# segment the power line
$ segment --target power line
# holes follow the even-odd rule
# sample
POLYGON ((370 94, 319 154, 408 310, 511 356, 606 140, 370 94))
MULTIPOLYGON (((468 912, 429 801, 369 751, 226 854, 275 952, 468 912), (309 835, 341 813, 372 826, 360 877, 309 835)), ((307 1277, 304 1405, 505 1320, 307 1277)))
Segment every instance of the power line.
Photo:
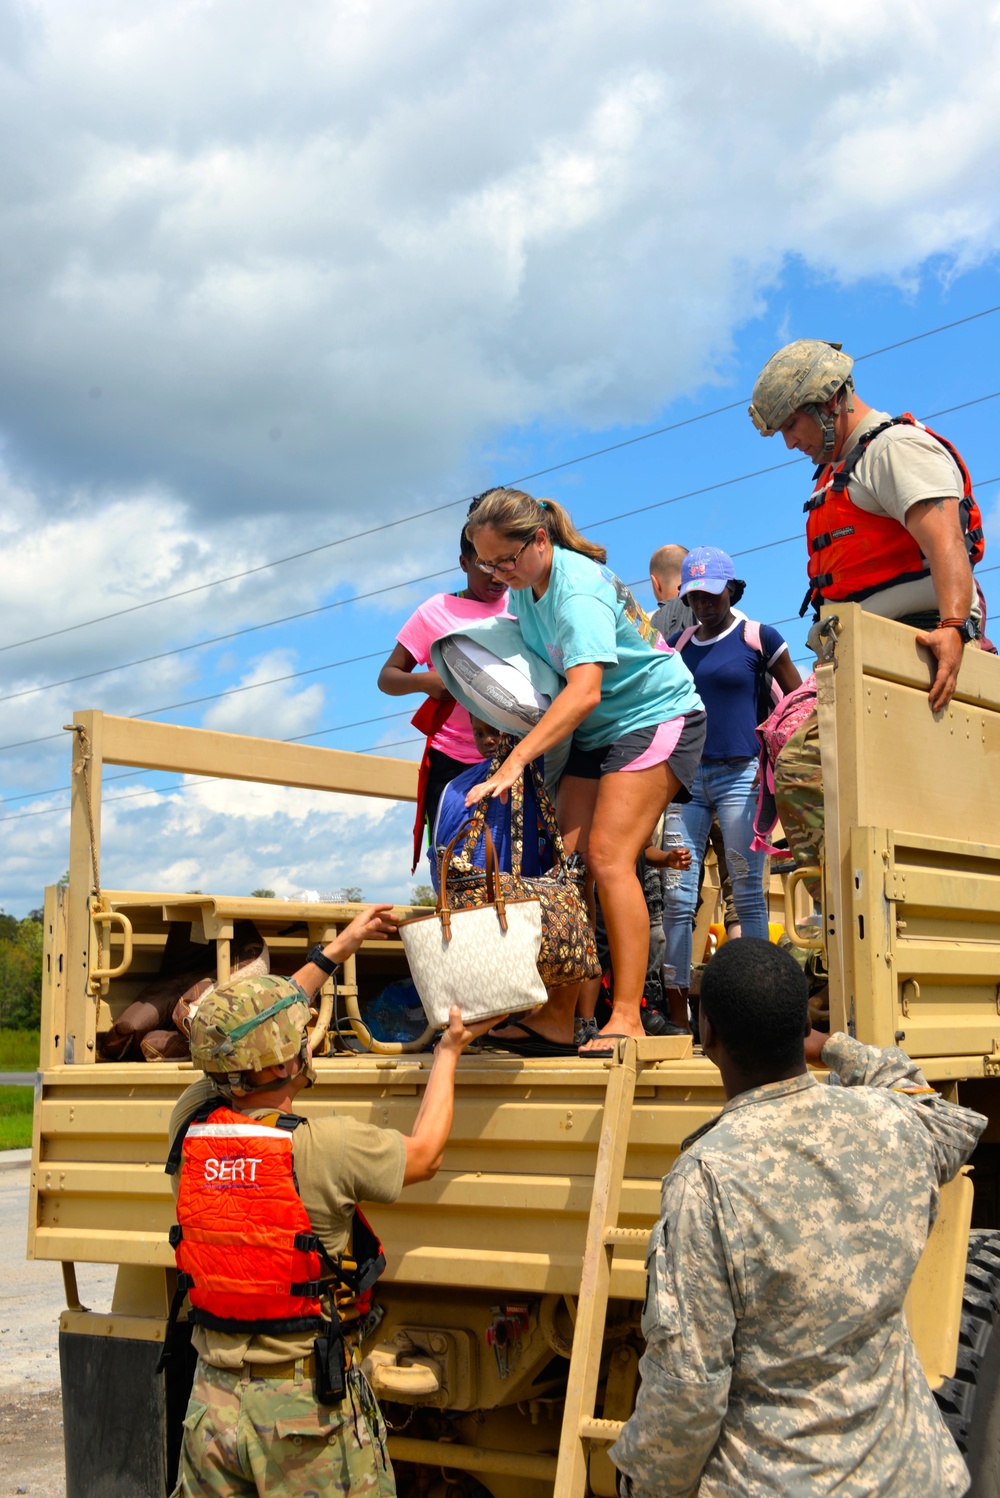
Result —
MULTIPOLYGON (((227 641, 253 632, 324 612, 375 596, 453 573, 453 567, 378 589, 252 626, 248 626, 221 636, 111 667, 31 688, 0 698, 0 702, 8 701, 145 664, 227 641)), ((131 715, 137 717, 151 717, 159 713, 218 699, 226 696, 301 677, 382 655, 379 651, 318 667, 313 667, 260 682, 227 689, 183 702, 163 706, 131 715)), ((674 503, 682 499, 747 480, 803 460, 797 459, 768 469, 758 470, 717 483, 681 496, 675 496, 643 508, 649 510, 674 503)), ((956 412, 1000 397, 1000 390, 928 414, 928 419, 956 412)), ((732 556, 741 556, 797 541, 801 536, 797 534, 733 552, 732 556)), ((54 740, 62 735, 54 733, 26 740, 0 745, 0 752, 54 740)), ((593 524, 604 524, 642 511, 631 511, 593 524)), ((998 480, 991 478, 977 481, 981 487, 998 480)))
POLYGON ((854 362, 858 363, 868 359, 899 348, 931 336, 939 332, 943 332, 1000 311, 1000 304, 982 310, 933 329, 914 335, 878 349, 856 357, 854 362))
MULTIPOLYGON (((422 582, 453 574, 456 568, 450 567, 441 571, 359 594, 308 610, 250 626, 202 641, 86 673, 14 692, 0 698, 0 704, 104 675, 111 674, 229 641, 243 635, 297 620, 315 614, 329 611, 422 582)), ((675 503, 681 500, 745 481, 790 465, 784 462, 771 468, 754 471, 710 485, 683 495, 674 496, 646 507, 652 509, 675 503)), ((611 516, 593 524, 600 525, 607 524, 624 516, 611 516)), ((354 661, 370 658, 382 652, 376 652, 369 656, 354 657, 354 661)), ((165 707, 150 712, 171 710, 165 707)), ((194 701, 212 700, 206 697, 194 701)), ((328 668, 310 668, 317 671, 328 668)), ((151 714, 137 714, 134 716, 146 716, 151 714)), ((796 459, 791 462, 800 462, 804 459, 796 459)), ((0 746, 1 751, 8 746, 0 746)))
MULTIPOLYGON (((250 626, 205 640, 61 680, 23 689, 0 698, 2 703, 135 667, 226 642, 241 636, 346 606, 426 581, 453 574, 455 569, 451 567, 434 573, 421 576, 300 612, 250 626)), ((804 462, 805 458, 800 457, 739 475, 641 507, 613 515, 591 523, 584 527, 586 531, 727 487, 804 462)), ((934 419, 1000 397, 1000 390, 930 413, 927 419, 934 419)), ((732 555, 745 555, 796 539, 796 537, 779 539, 737 552, 732 555)), ((187 705, 182 703, 136 715, 145 716, 187 705)), ((191 700, 193 704, 226 694, 222 692, 191 700)), ((345 664, 375 657, 379 652, 353 658, 345 664)), ((0 753, 7 747, 22 747, 24 743, 37 741, 23 741, 15 746, 0 746, 0 753)), ((309 668, 314 672, 333 667, 309 668)), ((991 479, 979 482, 983 484, 995 481, 991 479)), ((237 692, 248 688, 229 689, 237 692)))
MULTIPOLYGON (((471 502, 472 496, 465 496, 343 537, 337 538, 220 578, 51 631, 32 637, 0 646, 0 653, 43 641, 70 632, 114 619, 248 577, 303 558, 471 502)), ((491 487, 511 487, 637 444, 742 407, 750 397, 741 399, 561 462, 491 487)), ((858 363, 982 318, 1000 311, 999 304, 857 356, 853 362, 858 363)))
MULTIPOLYGON (((127 793, 102 799, 102 807, 122 801, 158 795, 167 795, 184 792, 192 787, 216 782, 226 777, 202 777, 196 780, 192 780, 165 787, 151 787, 141 791, 127 793)), ((21 812, 7 816, 0 816, 0 822, 64 813, 71 809, 67 806, 45 808, 28 812, 21 812)), ((376 751, 423 741, 423 735, 347 752, 372 754, 376 751)), ((338 730, 321 730, 316 734, 302 735, 282 741, 292 743, 338 730)), ((148 770, 130 772, 126 775, 107 778, 118 780, 128 778, 132 775, 153 773, 148 770)), ((68 791, 70 787, 59 787, 59 791, 68 791)))
MULTIPOLYGON (((130 715, 137 718, 152 717, 161 712, 170 711, 208 701, 218 700, 224 697, 300 678, 326 670, 368 659, 379 658, 385 653, 381 650, 356 657, 318 667, 308 668, 295 672, 211 694, 181 702, 130 715)), ((734 551, 729 555, 736 557, 752 554, 764 550, 801 541, 803 534, 797 533, 791 536, 734 551)), ((0 752, 13 748, 29 746, 36 743, 51 741, 62 736, 59 732, 33 739, 0 746, 0 752)), ((797 615, 776 622, 775 627, 799 622, 801 616, 797 615)), ((991 483, 1000 482, 1000 475, 976 482, 979 487, 983 487, 991 483)), ((646 579, 640 578, 626 584, 630 588, 638 586, 646 579)), ((978 569, 980 576, 997 569, 992 567, 978 569)), ((339 731, 335 728, 319 731, 314 737, 322 733, 339 731)), ((49 690, 48 686, 30 690, 38 691, 49 690)), ((58 686, 67 683, 54 683, 49 686, 58 686)), ((0 697, 0 702, 11 699, 0 697)), ((8 799, 14 800, 24 798, 16 797, 8 799)), ((979 399, 989 399, 995 397, 983 397, 979 399)), ((361 721, 378 721, 377 719, 361 721)), ((47 793, 30 793, 36 795, 47 793)), ((955 406, 952 410, 961 408, 955 406)), ((948 414, 945 412, 933 414, 948 414)))
POLYGON ((247 634, 345 606, 349 604, 413 585, 417 582, 432 580, 454 573, 454 567, 391 585, 315 608, 303 611, 188 645, 80 675, 75 677, 23 690, 0 699, 2 702, 128 669, 225 642, 247 634))
MULTIPOLYGON (((321 731, 314 735, 302 736, 309 737, 317 736, 321 733, 331 733, 344 731, 348 729, 405 715, 411 709, 407 708, 342 725, 337 725, 321 731)), ((7 749, 26 746, 61 738, 64 731, 13 744, 3 745, 0 749, 7 749)), ((151 711, 144 714, 133 714, 134 717, 150 717, 151 711)), ((297 742, 296 738, 283 741, 284 742, 297 742)), ((163 711, 168 709, 159 709, 152 712, 163 711)))

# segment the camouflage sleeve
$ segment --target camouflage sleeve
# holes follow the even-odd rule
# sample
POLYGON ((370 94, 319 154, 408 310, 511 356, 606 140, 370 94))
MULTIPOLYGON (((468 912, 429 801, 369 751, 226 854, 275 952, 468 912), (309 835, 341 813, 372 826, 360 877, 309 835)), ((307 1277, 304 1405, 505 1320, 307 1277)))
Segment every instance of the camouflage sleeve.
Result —
POLYGON ((727 1265, 742 1256, 741 1245, 725 1242, 716 1205, 717 1189, 702 1161, 681 1162, 663 1182, 663 1216, 652 1233, 647 1258, 647 1290, 642 1323, 647 1348, 640 1364, 641 1382, 635 1410, 609 1454, 621 1474, 620 1492, 632 1498, 684 1498, 697 1489, 705 1462, 717 1439, 726 1412, 733 1360, 736 1313, 727 1265))
POLYGON ((968 1158, 986 1126, 987 1119, 977 1112, 946 1101, 929 1085, 918 1065, 898 1047, 881 1048, 862 1044, 843 1033, 835 1033, 823 1046, 822 1059, 844 1086, 864 1086, 884 1089, 900 1101, 901 1106, 916 1105, 916 1115, 928 1131, 933 1152, 938 1183, 942 1184, 952 1179, 968 1158))

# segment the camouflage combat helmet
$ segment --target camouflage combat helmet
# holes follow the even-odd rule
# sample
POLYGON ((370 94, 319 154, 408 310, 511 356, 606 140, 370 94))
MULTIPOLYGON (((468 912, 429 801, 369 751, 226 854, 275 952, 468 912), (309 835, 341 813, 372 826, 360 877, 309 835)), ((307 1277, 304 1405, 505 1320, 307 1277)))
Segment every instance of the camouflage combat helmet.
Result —
POLYGON ((765 436, 774 436, 794 412, 803 408, 817 421, 823 433, 824 455, 830 454, 834 445, 834 417, 819 408, 846 386, 848 411, 854 409, 851 398, 853 358, 842 351, 842 344, 810 339, 801 339, 786 345, 770 358, 760 373, 755 384, 749 414, 758 431, 765 436))
POLYGON ((190 1019, 191 1054, 193 1062, 215 1078, 224 1090, 243 1096, 261 1088, 250 1083, 251 1074, 279 1065, 299 1055, 311 1083, 316 1078, 307 1051, 306 1026, 311 1016, 305 992, 289 979, 270 975, 235 980, 207 994, 190 1019))

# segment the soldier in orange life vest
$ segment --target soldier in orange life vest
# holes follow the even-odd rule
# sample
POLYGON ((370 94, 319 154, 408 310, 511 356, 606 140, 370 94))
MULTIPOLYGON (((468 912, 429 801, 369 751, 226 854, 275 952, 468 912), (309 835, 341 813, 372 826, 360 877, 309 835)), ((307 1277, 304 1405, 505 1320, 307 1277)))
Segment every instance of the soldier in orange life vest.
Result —
MULTIPOLYGON (((984 553, 982 524, 967 468, 952 444, 906 414, 894 418, 865 404, 854 392, 853 359, 836 344, 803 338, 775 352, 758 376, 748 414, 764 436, 782 435, 787 447, 806 454, 818 464, 812 492, 805 503, 809 585, 802 611, 825 602, 859 601, 865 609, 912 626, 937 661, 928 701, 933 712, 944 711, 954 695, 963 649, 981 638, 984 607, 972 570, 984 553)), ((815 713, 785 745, 774 768, 776 806, 797 865, 822 863, 824 818, 817 723, 815 713)))
POLYGON ((455 1007, 440 1043, 411 1135, 332 1115, 308 1120, 293 1112, 295 1099, 315 1078, 307 1030, 309 1003, 333 968, 369 938, 392 931, 391 906, 364 910, 327 947, 315 946, 293 978, 239 978, 205 997, 191 1020, 192 1058, 206 1074, 182 1095, 170 1120, 171 1151, 167 1166, 177 1195, 177 1225, 170 1231, 180 1273, 164 1351, 168 1358, 173 1320, 187 1294, 198 1362, 188 1408, 175 1498, 295 1495, 393 1498, 396 1491, 381 1414, 354 1354, 373 1288, 385 1262, 378 1239, 356 1206, 359 1200, 391 1203, 405 1185, 431 1179, 438 1169, 453 1121, 455 1064, 465 1047, 492 1022, 467 1029, 455 1007))
POLYGON ((981 608, 972 570, 985 551, 981 519, 966 466, 952 444, 906 414, 895 418, 871 408, 854 393, 853 359, 837 345, 804 338, 774 353, 758 377, 748 414, 765 437, 781 433, 788 448, 805 453, 818 464, 813 491, 806 504, 810 586, 803 606, 853 599, 871 611, 913 625, 938 662, 928 698, 933 712, 945 708, 953 696, 963 647, 980 636, 981 608))

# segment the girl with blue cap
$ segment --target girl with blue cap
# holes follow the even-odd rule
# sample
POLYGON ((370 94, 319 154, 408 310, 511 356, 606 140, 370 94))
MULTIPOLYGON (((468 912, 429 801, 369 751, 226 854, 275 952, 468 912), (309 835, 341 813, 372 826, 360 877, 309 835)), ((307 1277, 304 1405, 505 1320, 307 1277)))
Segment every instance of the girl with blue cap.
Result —
POLYGON ((690 800, 679 810, 680 829, 692 856, 691 865, 665 890, 664 923, 666 938, 665 967, 674 967, 677 987, 668 991, 673 1019, 686 1023, 692 949, 692 924, 696 908, 701 868, 714 815, 721 827, 741 935, 768 939, 768 918, 763 882, 766 854, 752 850, 756 801, 755 780, 759 748, 755 727, 769 711, 766 677, 772 678, 782 696, 801 684, 801 676, 789 657, 787 644, 775 628, 749 620, 733 606, 742 598, 746 583, 736 578, 732 558, 719 548, 704 546, 690 551, 683 562, 680 595, 690 604, 696 623, 668 638, 692 674, 707 715, 707 731, 702 759, 692 784, 690 800))

